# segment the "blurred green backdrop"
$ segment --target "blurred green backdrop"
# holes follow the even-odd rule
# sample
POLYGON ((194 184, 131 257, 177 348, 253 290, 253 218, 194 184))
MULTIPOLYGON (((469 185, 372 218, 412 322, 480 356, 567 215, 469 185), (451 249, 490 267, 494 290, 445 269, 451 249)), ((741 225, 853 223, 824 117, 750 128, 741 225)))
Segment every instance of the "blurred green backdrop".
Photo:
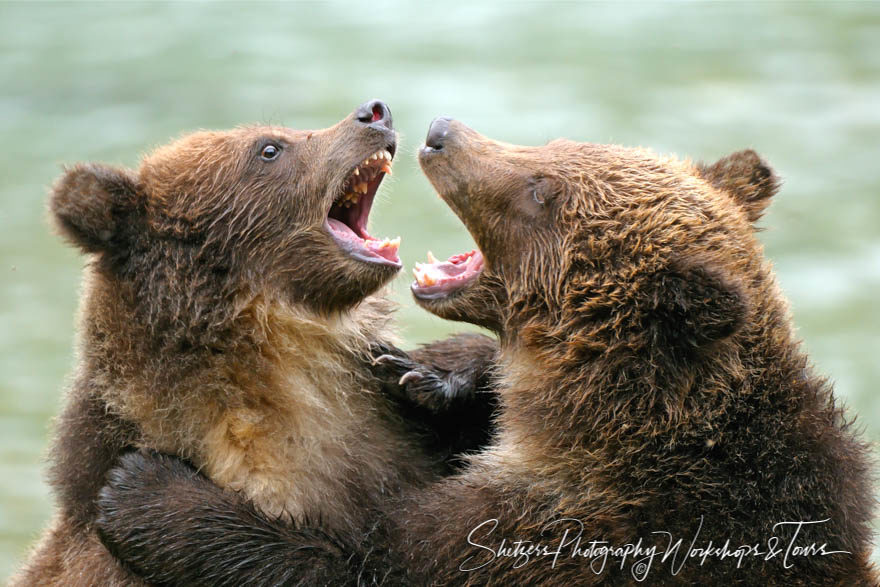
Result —
MULTIPOLYGON (((8 577, 51 513, 51 500, 43 480, 48 431, 72 362, 73 324, 82 259, 49 234, 44 217, 45 194, 63 164, 90 159, 135 166, 141 153, 184 131, 266 121, 305 129, 329 126, 368 98, 379 97, 390 103, 404 143, 373 219, 373 234, 403 237, 402 257, 409 268, 430 248, 440 257, 471 247, 471 239, 420 174, 413 154, 434 115, 454 115, 491 137, 535 145, 559 136, 585 141, 642 145, 703 160, 751 146, 767 157, 787 182, 764 222, 761 237, 792 305, 799 330, 819 369, 836 380, 837 393, 858 413, 870 439, 880 441, 880 402, 873 387, 880 373, 876 295, 880 282, 880 4, 634 4, 470 3, 276 4, 251 2, 214 4, 0 3, 0 578, 8 577)), ((459 328, 413 308, 406 289, 409 277, 401 277, 395 285, 402 305, 399 320, 408 343, 427 341, 459 328)))

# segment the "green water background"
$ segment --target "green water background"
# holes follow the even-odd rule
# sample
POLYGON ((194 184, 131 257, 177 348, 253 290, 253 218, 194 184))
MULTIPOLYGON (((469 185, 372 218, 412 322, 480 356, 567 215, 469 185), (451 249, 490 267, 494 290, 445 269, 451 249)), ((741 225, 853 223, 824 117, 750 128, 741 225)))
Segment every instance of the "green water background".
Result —
MULTIPOLYGON (((857 413, 870 440, 880 440, 880 401, 877 397, 880 257, 880 5, 865 3, 631 3, 609 4, 537 3, 375 3, 366 4, 0 3, 0 579, 9 575, 51 514, 51 499, 44 481, 48 430, 72 365, 73 324, 83 260, 48 232, 44 212, 46 191, 63 164, 91 160, 134 166, 142 153, 185 131, 263 121, 310 129, 331 125, 370 97, 389 102, 403 140, 392 178, 375 208, 372 234, 403 237, 402 257, 408 268, 430 248, 439 257, 471 248, 470 237, 421 176, 413 155, 434 115, 453 115, 493 138, 536 145, 556 137, 644 146, 708 161, 747 146, 761 152, 786 180, 763 224, 761 238, 790 300, 798 330, 820 371, 833 377, 838 395, 857 413)), ((460 328, 413 308, 403 276, 395 283, 402 307, 398 317, 408 344, 430 340, 460 328)))

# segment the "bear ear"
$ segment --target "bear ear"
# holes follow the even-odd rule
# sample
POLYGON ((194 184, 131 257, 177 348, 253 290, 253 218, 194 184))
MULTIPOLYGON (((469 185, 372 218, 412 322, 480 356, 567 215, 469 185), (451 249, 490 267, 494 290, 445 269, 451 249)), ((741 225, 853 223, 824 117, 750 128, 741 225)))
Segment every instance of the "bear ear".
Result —
POLYGON ((716 270, 706 263, 682 261, 677 261, 657 276, 651 308, 653 316, 652 324, 654 348, 676 348, 688 351, 696 351, 712 343, 728 338, 739 330, 745 323, 748 311, 748 305, 745 293, 738 283, 716 270))
POLYGON ((132 172, 99 164, 79 164, 67 170, 52 188, 49 204, 50 215, 58 231, 64 238, 84 251, 91 253, 108 250, 113 242, 118 241, 135 206, 136 180, 132 172))
POLYGON ((761 217, 771 198, 779 189, 781 181, 772 169, 755 151, 749 149, 734 153, 722 158, 712 165, 698 164, 697 168, 700 175, 716 188, 724 191, 733 196, 746 211, 750 222, 755 222, 761 217))

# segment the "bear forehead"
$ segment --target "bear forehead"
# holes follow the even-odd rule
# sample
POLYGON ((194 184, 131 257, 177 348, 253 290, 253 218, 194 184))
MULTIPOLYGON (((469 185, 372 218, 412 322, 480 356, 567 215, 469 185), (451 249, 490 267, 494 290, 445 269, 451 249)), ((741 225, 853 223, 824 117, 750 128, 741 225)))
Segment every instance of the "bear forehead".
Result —
POLYGON ((542 146, 530 147, 497 143, 494 150, 483 153, 486 158, 499 157, 516 166, 523 166, 537 174, 559 175, 561 179, 571 182, 580 179, 589 179, 595 181, 618 181, 625 178, 653 187, 662 188, 666 184, 673 184, 682 179, 689 181, 697 176, 695 166, 688 160, 682 160, 672 155, 660 155, 647 148, 573 141, 566 139, 556 139, 542 146))
POLYGON ((256 142, 263 140, 274 140, 285 143, 296 142, 309 135, 309 131, 303 131, 277 126, 246 126, 224 131, 199 131, 185 135, 170 143, 157 148, 145 157, 141 167, 145 168, 170 165, 178 162, 189 163, 194 159, 213 155, 217 157, 240 155, 243 151, 251 149, 256 142))
POLYGON ((513 165, 528 166, 529 170, 537 175, 557 179, 556 187, 568 192, 577 199, 589 200, 602 199, 609 200, 648 197, 646 204, 659 202, 656 196, 662 196, 664 200, 679 198, 690 201, 714 196, 715 190, 699 177, 693 162, 670 155, 659 155, 648 149, 589 143, 581 143, 560 139, 541 147, 526 150, 509 151, 513 165))
POLYGON ((579 228, 597 225, 626 234, 641 232, 642 236, 674 241, 683 246, 698 234, 736 234, 737 238, 751 240, 751 228, 733 199, 701 177, 692 161, 638 147, 575 142, 561 139, 530 151, 511 151, 511 164, 530 160, 529 171, 550 178, 552 190, 563 193, 559 216, 554 217, 560 228, 573 231, 570 236, 580 235, 579 228))
POLYGON ((146 194, 153 198, 164 199, 163 194, 184 188, 215 187, 238 182, 245 172, 250 161, 259 154, 260 144, 273 141, 289 146, 308 137, 313 133, 277 126, 243 126, 231 130, 219 131, 200 131, 185 135, 170 143, 157 148, 143 158, 138 172, 139 182, 146 194))

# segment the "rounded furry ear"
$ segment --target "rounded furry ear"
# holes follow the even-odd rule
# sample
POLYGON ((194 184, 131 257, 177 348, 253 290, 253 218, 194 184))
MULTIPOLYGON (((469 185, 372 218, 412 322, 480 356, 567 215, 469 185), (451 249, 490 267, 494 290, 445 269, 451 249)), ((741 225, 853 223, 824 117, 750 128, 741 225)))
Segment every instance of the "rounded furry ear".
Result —
POLYGON ((749 149, 734 153, 722 158, 712 165, 698 164, 697 168, 700 175, 716 188, 729 193, 746 210, 749 220, 754 223, 761 217, 771 198, 779 189, 781 182, 773 170, 755 151, 749 149))
POLYGON ((52 188, 49 203, 50 215, 59 233, 71 243, 90 253, 108 250, 118 240, 135 205, 136 179, 131 171, 98 164, 79 164, 67 170, 52 188))

